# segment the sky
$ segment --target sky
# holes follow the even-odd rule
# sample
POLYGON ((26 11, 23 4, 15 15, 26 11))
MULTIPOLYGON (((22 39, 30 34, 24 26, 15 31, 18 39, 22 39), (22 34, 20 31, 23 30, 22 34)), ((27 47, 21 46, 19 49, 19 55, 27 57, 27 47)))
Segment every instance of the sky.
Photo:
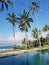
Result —
MULTIPOLYGON (((9 4, 9 9, 7 11, 5 7, 4 11, 1 12, 0 10, 0 44, 4 44, 5 42, 8 44, 10 44, 6 42, 9 42, 7 41, 14 39, 12 38, 13 32, 12 31, 12 27, 11 23, 10 23, 6 20, 7 14, 8 13, 12 13, 13 11, 16 15, 17 17, 19 13, 20 15, 22 13, 24 9, 25 9, 27 12, 30 5, 31 7, 32 3, 33 0, 13 0, 14 6, 15 7, 11 7, 9 4)), ((49 26, 49 7, 48 9, 49 5, 49 0, 37 0, 35 1, 40 1, 39 5, 41 9, 40 10, 38 14, 38 18, 37 16, 38 20, 39 28, 41 31, 45 24, 48 24, 49 26)), ((23 33, 21 31, 19 30, 17 24, 15 28, 16 37, 16 41, 19 41, 23 39, 24 38, 25 33, 24 32, 23 33), (24 33, 24 35, 23 36, 21 35, 24 33), (21 37, 22 39, 20 39, 21 37)), ((32 39, 31 35, 32 31, 36 26, 37 28, 36 18, 34 16, 33 17, 31 13, 30 17, 32 17, 34 21, 34 23, 31 23, 31 29, 27 29, 29 30, 28 35, 30 39, 32 39)), ((45 35, 44 33, 43 35, 45 35)), ((11 42, 12 41, 10 41, 10 42, 11 42)))

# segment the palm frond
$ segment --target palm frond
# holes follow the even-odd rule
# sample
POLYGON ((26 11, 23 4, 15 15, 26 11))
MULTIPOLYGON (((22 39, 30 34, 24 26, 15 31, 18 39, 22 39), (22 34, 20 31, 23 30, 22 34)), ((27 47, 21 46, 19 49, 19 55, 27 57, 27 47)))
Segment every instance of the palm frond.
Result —
POLYGON ((39 1, 36 3, 39 4, 41 2, 39 1))
POLYGON ((7 9, 8 11, 8 4, 5 2, 4 2, 7 9))
POLYGON ((28 21, 33 22, 33 19, 32 18, 28 18, 28 21))
POLYGON ((35 2, 37 1, 33 1, 32 4, 31 8, 30 6, 30 12, 31 10, 33 15, 37 13, 38 13, 39 9, 40 11, 40 6, 38 5, 40 2, 41 1, 35 2))
POLYGON ((9 0, 6 1, 13 7, 14 6, 13 2, 12 2, 9 0))
POLYGON ((13 6, 13 2, 10 1, 12 0, 0 0, 1 4, 1 10, 4 10, 4 4, 7 10, 8 10, 8 3, 12 5, 10 6, 13 6))
POLYGON ((43 31, 45 31, 49 30, 49 25, 46 25, 43 27, 43 31))
POLYGON ((2 1, 1 9, 4 10, 4 3, 2 1))
POLYGON ((31 28, 30 22, 26 22, 29 28, 31 28))
POLYGON ((9 13, 8 12, 8 16, 12 17, 13 16, 9 13))

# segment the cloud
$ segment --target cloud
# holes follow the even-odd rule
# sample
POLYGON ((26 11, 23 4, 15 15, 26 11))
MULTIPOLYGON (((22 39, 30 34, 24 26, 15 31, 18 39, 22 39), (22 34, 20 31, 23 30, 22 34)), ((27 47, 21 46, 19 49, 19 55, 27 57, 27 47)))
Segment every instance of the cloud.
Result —
MULTIPOLYGON (((21 44, 22 40, 25 38, 26 38, 25 32, 17 32, 15 35, 15 40, 16 44, 21 44)), ((0 43, 1 45, 8 44, 13 44, 13 36, 7 38, 5 38, 7 39, 3 38, 0 37, 0 43)), ((31 40, 32 40, 31 34, 29 33, 27 33, 28 39, 31 40)))
POLYGON ((1 36, 0 39, 1 41, 1 36))
MULTIPOLYGON (((25 38, 26 38, 25 32, 17 32, 15 35, 15 40, 17 41, 21 41, 25 38)), ((27 33, 28 39, 31 40, 32 40, 31 34, 29 33, 27 33)), ((13 41, 13 37, 11 37, 9 38, 7 39, 13 41)))
MULTIPOLYGON (((25 37, 26 38, 25 32, 17 32, 15 35, 15 41, 18 46, 19 43, 20 45, 22 41, 25 37)), ((11 44, 9 45, 13 44, 13 36, 7 38, 6 39, 1 37, 0 38, 0 43, 1 45, 8 44, 8 45, 11 44)), ((34 40, 34 38, 32 38, 31 33, 27 33, 28 39, 30 40, 34 40)), ((41 36, 42 35, 44 37, 46 37, 47 33, 48 32, 42 32, 41 36)))
POLYGON ((11 42, 12 41, 8 40, 8 38, 6 38, 0 37, 0 45, 9 45, 10 44, 11 46, 11 42))
POLYGON ((41 35, 45 38, 47 36, 48 32, 42 32, 42 34, 41 35))

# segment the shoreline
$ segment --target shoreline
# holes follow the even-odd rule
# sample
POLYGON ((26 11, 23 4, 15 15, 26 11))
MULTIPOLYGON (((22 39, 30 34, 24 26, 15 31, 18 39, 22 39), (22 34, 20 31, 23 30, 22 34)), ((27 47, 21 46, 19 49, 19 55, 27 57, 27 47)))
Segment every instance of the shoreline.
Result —
POLYGON ((0 58, 5 58, 6 57, 18 55, 23 53, 27 53, 27 52, 40 50, 49 49, 49 48, 33 48, 31 49, 20 50, 16 50, 14 51, 15 50, 11 51, 7 52, 9 51, 1 53, 0 54, 0 58))

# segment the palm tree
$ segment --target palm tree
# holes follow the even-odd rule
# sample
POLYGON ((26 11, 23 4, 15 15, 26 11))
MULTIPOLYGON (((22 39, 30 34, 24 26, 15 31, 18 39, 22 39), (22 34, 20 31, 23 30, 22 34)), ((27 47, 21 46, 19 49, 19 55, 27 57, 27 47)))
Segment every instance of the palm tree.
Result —
POLYGON ((32 14, 37 14, 39 12, 40 8, 40 6, 38 5, 40 2, 41 1, 35 2, 37 1, 33 1, 31 6, 29 8, 29 12, 28 10, 29 14, 31 10, 32 12, 32 14))
POLYGON ((47 41, 47 42, 49 46, 49 35, 48 33, 46 37, 47 41))
POLYGON ((32 32, 34 32, 32 34, 33 38, 36 38, 38 42, 39 41, 40 43, 39 39, 41 35, 41 31, 36 28, 35 29, 34 28, 32 32))
MULTIPOLYGON (((35 14, 36 17, 37 27, 39 30, 38 20, 37 15, 38 11, 39 13, 40 7, 38 4, 40 3, 40 1, 36 2, 37 1, 33 1, 32 4, 29 9, 29 13, 32 11, 33 16, 35 14)), ((41 47, 41 43, 39 38, 40 47, 41 47)))
POLYGON ((43 37, 40 38, 41 44, 42 46, 46 45, 47 41, 47 39, 43 37))
POLYGON ((10 1, 12 0, 0 0, 1 6, 0 10, 4 10, 4 4, 7 10, 8 10, 8 5, 9 3, 12 7, 13 6, 13 2, 10 1))
POLYGON ((48 32, 47 37, 46 35, 47 42, 49 45, 49 25, 45 25, 43 28, 44 33, 45 32, 48 32))
POLYGON ((7 20, 12 24, 13 28, 13 32, 14 44, 14 49, 16 47, 15 40, 15 35, 14 28, 16 24, 17 21, 18 23, 18 19, 14 13, 10 14, 11 13, 8 13, 8 17, 5 19, 7 20))
POLYGON ((49 25, 45 25, 43 28, 43 30, 44 32, 49 31, 49 25))
MULTIPOLYGON (((19 20, 20 22, 19 27, 21 31, 25 31, 26 39, 27 40, 28 40, 27 31, 28 33, 28 28, 31 28, 30 22, 33 22, 32 18, 30 18, 28 12, 27 13, 24 9, 23 14, 20 15, 20 19, 19 20)), ((27 42, 27 46, 28 48, 28 44, 27 42)))
POLYGON ((28 27, 26 25, 22 25, 18 28, 20 28, 20 30, 25 32, 26 38, 25 40, 26 48, 28 48, 28 35, 27 37, 28 27))

